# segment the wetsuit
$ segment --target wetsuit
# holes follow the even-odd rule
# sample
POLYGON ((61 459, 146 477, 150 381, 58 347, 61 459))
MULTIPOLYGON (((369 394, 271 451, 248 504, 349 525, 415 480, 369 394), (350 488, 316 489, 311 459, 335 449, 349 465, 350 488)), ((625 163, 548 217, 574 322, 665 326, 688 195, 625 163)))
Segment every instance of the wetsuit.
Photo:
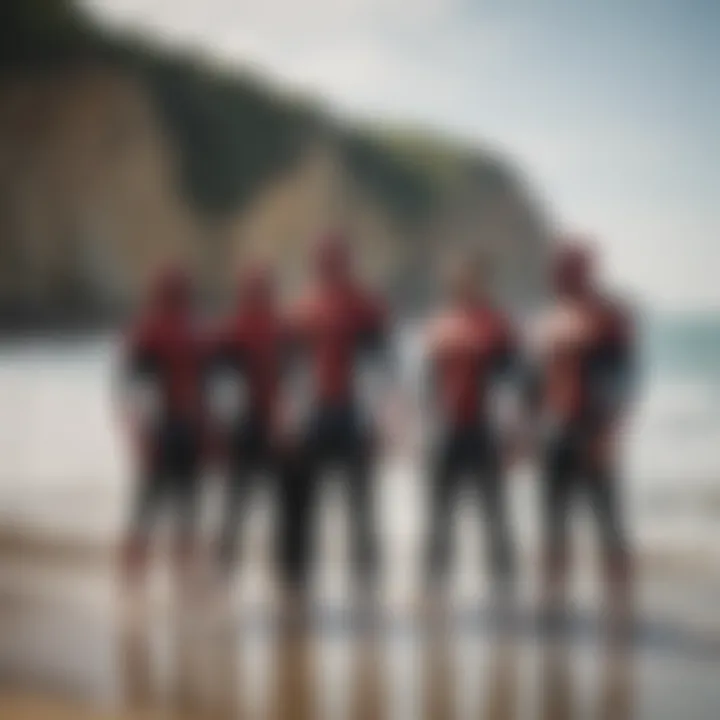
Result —
POLYGON ((500 383, 508 379, 516 364, 515 344, 509 323, 501 313, 487 306, 473 304, 465 307, 453 308, 439 317, 431 325, 429 343, 430 384, 433 403, 432 413, 439 419, 431 461, 431 526, 428 564, 431 574, 443 574, 447 567, 452 506, 465 478, 479 492, 487 519, 489 560, 494 576, 498 579, 508 578, 512 571, 512 550, 508 523, 503 476, 502 440, 493 410, 493 397, 500 383))
POLYGON ((361 364, 383 353, 387 336, 386 313, 381 303, 349 281, 323 284, 297 305, 293 318, 294 372, 305 377, 307 412, 301 425, 295 457, 285 481, 283 550, 285 566, 292 581, 301 581, 305 575, 319 479, 329 467, 341 469, 347 479, 351 503, 352 547, 354 566, 360 575, 368 577, 374 572, 377 559, 373 514, 373 427, 363 408, 357 381, 361 364))
POLYGON ((203 407, 205 364, 205 344, 191 314, 185 283, 180 277, 167 275, 158 284, 152 305, 127 338, 123 361, 123 392, 132 397, 130 404, 134 415, 132 431, 138 444, 140 476, 133 510, 132 529, 134 539, 145 541, 160 511, 166 503, 178 514, 180 539, 183 546, 192 541, 194 532, 204 424, 203 407), (145 406, 144 412, 137 413, 139 403, 145 406))
POLYGON ((221 562, 229 567, 234 560, 242 514, 245 510, 247 496, 254 479, 261 475, 275 477, 279 471, 280 453, 275 432, 279 388, 286 338, 284 325, 273 305, 267 302, 255 303, 247 302, 242 304, 237 313, 222 326, 215 341, 212 357, 212 384, 219 381, 219 392, 238 395, 222 420, 227 455, 228 493, 225 509, 225 518, 220 545, 221 562))
POLYGON ((579 493, 586 496, 597 520, 608 573, 622 576, 627 572, 628 552, 611 441, 631 393, 633 382, 632 330, 626 311, 607 299, 594 295, 578 301, 559 304, 545 320, 540 336, 539 373, 536 377, 532 394, 542 425, 544 451, 543 478, 546 569, 550 576, 564 574, 568 553, 568 516, 572 502, 579 493))

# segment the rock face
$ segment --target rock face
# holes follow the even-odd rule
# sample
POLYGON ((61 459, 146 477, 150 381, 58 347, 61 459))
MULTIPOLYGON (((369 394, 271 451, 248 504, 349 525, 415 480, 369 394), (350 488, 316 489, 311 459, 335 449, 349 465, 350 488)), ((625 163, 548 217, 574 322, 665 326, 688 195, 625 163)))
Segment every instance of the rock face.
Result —
MULTIPOLYGON (((187 257, 198 271, 207 298, 222 298, 238 264, 249 255, 262 254, 278 261, 289 291, 301 281, 309 245, 328 228, 345 228, 357 248, 365 270, 390 291, 400 307, 412 310, 433 296, 438 257, 451 245, 486 248, 496 267, 499 293, 516 305, 531 303, 541 294, 547 233, 543 218, 522 183, 500 160, 435 138, 340 127, 318 112, 290 103, 242 77, 222 75, 184 59, 169 58, 84 27, 81 53, 66 53, 80 41, 68 39, 52 67, 23 60, 0 74, 0 312, 2 319, 32 317, 94 317, 127 309, 140 295, 149 271, 166 256, 187 257)), ((46 35, 33 42, 43 49, 46 35)))
POLYGON ((487 256, 497 280, 496 290, 505 302, 520 309, 536 302, 543 294, 547 235, 541 219, 523 188, 509 180, 490 189, 471 173, 464 174, 447 188, 428 208, 409 219, 398 218, 382 197, 377 197, 353 173, 336 146, 320 142, 308 150, 301 161, 264 191, 229 224, 230 245, 240 259, 244 253, 271 255, 284 267, 291 287, 302 277, 304 261, 313 242, 328 227, 345 227, 356 246, 364 271, 394 296, 396 303, 408 312, 419 309, 437 294, 437 268, 444 254, 454 247, 479 249, 487 256))
POLYGON ((2 190, 0 296, 5 307, 37 312, 66 308, 69 313, 91 312, 126 302, 137 292, 143 269, 164 253, 189 252, 195 244, 194 219, 175 189, 174 155, 143 92, 134 83, 112 73, 82 69, 55 77, 23 78, 0 85, 0 158, 0 186, 2 190))

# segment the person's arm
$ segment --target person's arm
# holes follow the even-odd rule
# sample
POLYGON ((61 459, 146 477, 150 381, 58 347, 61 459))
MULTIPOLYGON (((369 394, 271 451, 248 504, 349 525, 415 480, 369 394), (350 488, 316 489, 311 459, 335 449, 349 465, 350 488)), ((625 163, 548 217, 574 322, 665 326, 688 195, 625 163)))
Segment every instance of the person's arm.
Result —
POLYGON ((382 305, 372 310, 372 314, 360 340, 360 386, 364 402, 375 423, 379 424, 380 433, 384 440, 394 445, 403 444, 406 440, 404 430, 407 426, 410 413, 409 403, 403 388, 399 341, 392 328, 390 318, 382 305))
POLYGON ((134 333, 124 341, 113 374, 113 396, 123 428, 129 439, 135 453, 144 458, 152 451, 152 432, 158 421, 162 408, 161 389, 158 384, 159 377, 157 359, 150 346, 149 338, 140 333, 134 333))
POLYGON ((517 341, 513 360, 513 380, 515 384, 517 404, 515 435, 515 454, 523 456, 532 455, 535 451, 543 430, 543 396, 545 353, 547 342, 547 323, 545 318, 534 321, 522 339, 517 341))
POLYGON ((423 447, 435 444, 443 429, 446 419, 439 392, 440 360, 442 349, 442 341, 439 321, 432 321, 418 333, 418 340, 415 347, 415 386, 417 390, 415 407, 416 411, 416 427, 418 445, 421 453, 423 447))
POLYGON ((503 328, 499 331, 495 349, 492 355, 489 373, 489 380, 494 385, 515 387, 521 363, 521 358, 517 341, 513 333, 508 328, 503 328))
POLYGON ((613 308, 606 337, 598 349, 593 359, 594 371, 597 382, 598 401, 606 418, 612 422, 622 419, 636 394, 638 381, 636 345, 634 324, 628 311, 623 308, 613 308))
POLYGON ((498 329, 495 350, 491 358, 488 374, 492 418, 503 442, 507 462, 511 463, 520 453, 520 448, 525 445, 524 385, 526 369, 517 336, 508 323, 504 322, 498 329))
POLYGON ((363 366, 363 370, 369 370, 374 380, 379 381, 379 388, 381 392, 392 392, 397 390, 399 378, 397 353, 387 315, 378 313, 377 317, 372 320, 368 327, 364 329, 360 342, 361 361, 363 366))
POLYGON ((159 370, 156 355, 152 350, 150 339, 143 334, 137 333, 129 338, 123 346, 116 374, 115 388, 119 403, 124 413, 128 413, 132 416, 142 420, 149 420, 159 412, 159 370))
POLYGON ((245 358, 238 343, 233 343, 231 338, 219 333, 208 349, 206 360, 205 378, 209 412, 214 423, 224 430, 236 424, 246 409, 247 401, 247 370, 245 358))
POLYGON ((280 388, 278 394, 278 405, 274 416, 275 432, 282 443, 293 445, 297 440, 309 415, 313 390, 313 370, 311 366, 312 324, 312 308, 308 300, 300 300, 286 315, 283 320, 281 344, 280 388))

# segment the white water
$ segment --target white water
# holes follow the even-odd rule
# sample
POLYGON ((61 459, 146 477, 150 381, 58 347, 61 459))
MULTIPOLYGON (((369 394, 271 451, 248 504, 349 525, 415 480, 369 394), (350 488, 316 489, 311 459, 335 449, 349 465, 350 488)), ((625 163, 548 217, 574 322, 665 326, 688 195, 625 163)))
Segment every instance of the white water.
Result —
MULTIPOLYGON (((51 523, 55 527, 94 534, 116 532, 122 523, 131 468, 113 409, 111 393, 115 339, 106 337, 62 343, 43 341, 0 348, 0 520, 51 523)), ((720 387, 701 377, 667 378, 651 373, 625 439, 625 477, 632 531, 644 544, 715 554, 720 560, 720 387)), ((421 470, 407 462, 390 466, 383 484, 382 508, 386 526, 399 535, 417 532, 422 500, 421 470)), ((532 469, 527 469, 512 481, 513 507, 521 533, 533 535, 536 528, 535 497, 532 469)))

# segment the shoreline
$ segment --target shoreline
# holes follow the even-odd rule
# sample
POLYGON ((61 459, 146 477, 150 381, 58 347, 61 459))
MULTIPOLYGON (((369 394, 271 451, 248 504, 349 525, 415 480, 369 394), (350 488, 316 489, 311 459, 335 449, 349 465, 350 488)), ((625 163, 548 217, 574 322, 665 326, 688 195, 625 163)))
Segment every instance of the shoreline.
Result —
MULTIPOLYGON (((63 569, 103 569, 116 561, 121 549, 121 537, 108 535, 102 538, 91 538, 65 533, 58 533, 47 529, 31 528, 5 524, 0 526, 0 562, 28 561, 35 563, 50 563, 63 569)), ((697 578, 699 574, 718 572, 717 557, 710 551, 704 553, 662 548, 644 548, 635 554, 635 561, 640 574, 661 575, 666 578, 697 578)), ((521 559, 531 567, 540 565, 533 550, 522 553, 521 559)), ((205 536, 201 545, 201 554, 204 558, 211 553, 211 540, 205 536)), ((595 559, 587 557, 587 561, 595 568, 595 559)), ((266 558, 266 553, 261 549, 258 554, 266 558)), ((718 589, 720 593, 720 578, 718 578, 718 589)))

